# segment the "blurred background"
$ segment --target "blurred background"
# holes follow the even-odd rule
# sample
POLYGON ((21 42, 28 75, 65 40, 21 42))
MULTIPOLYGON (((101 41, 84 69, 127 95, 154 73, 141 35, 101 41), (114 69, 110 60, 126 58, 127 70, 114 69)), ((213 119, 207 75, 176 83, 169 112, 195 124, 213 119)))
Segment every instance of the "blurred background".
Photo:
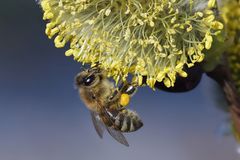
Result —
POLYGON ((74 77, 80 70, 81 65, 77 63, 70 57, 65 57, 64 53, 65 49, 55 49, 53 41, 48 39, 44 32, 46 23, 42 20, 42 11, 34 0, 20 1, 16 0, 8 1, 0 1, 0 100, 0 160, 72 160, 113 159, 117 160, 128 159, 144 160, 146 159, 157 160, 161 159, 168 160, 239 160, 240 158, 234 138, 230 136, 222 136, 228 132, 228 114, 219 109, 219 104, 224 102, 222 98, 220 103, 215 103, 216 91, 212 89, 215 83, 205 76, 196 89, 187 93, 169 93, 157 90, 155 92, 148 88, 141 88, 131 101, 130 108, 139 111, 145 126, 135 133, 125 134, 130 144, 129 148, 118 143, 106 133, 102 141, 95 132, 88 111, 78 97, 77 91, 74 87, 74 77))

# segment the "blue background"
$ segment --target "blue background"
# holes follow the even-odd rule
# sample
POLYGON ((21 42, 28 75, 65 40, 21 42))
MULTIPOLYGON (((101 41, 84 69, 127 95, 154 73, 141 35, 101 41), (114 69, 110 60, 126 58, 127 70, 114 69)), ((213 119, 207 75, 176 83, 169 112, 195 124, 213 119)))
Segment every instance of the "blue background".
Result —
POLYGON ((212 90, 214 83, 205 76, 198 87, 191 92, 174 94, 161 91, 153 91, 146 87, 139 90, 132 100, 130 108, 137 110, 144 122, 144 127, 137 132, 126 134, 130 147, 124 147, 112 139, 109 135, 105 134, 103 140, 99 139, 92 125, 88 111, 80 100, 74 86, 73 78, 79 71, 81 65, 73 61, 72 57, 64 57, 64 49, 55 49, 52 40, 48 40, 44 33, 45 23, 41 18, 42 14, 41 10, 34 1, 2 0, 0 4, 0 160, 92 160, 96 159, 100 160, 109 159, 120 160, 124 159, 143 160, 149 159, 154 160, 239 160, 240 158, 236 151, 236 143, 232 137, 221 137, 219 129, 228 115, 219 109, 214 101, 215 94, 212 90))

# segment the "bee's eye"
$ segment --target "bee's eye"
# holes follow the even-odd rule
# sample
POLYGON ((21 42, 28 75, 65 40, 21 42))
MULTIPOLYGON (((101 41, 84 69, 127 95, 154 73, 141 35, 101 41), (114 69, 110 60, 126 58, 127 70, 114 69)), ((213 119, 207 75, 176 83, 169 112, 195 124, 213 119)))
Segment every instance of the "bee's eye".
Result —
POLYGON ((83 81, 85 86, 87 86, 91 85, 94 80, 95 80, 95 76, 94 75, 90 75, 90 76, 84 78, 83 81))

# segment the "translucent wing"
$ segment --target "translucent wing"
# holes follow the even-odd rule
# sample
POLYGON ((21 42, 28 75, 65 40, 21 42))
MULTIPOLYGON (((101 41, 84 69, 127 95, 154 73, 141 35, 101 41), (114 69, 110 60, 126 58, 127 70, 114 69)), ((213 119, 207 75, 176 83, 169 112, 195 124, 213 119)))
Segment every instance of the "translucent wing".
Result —
POLYGON ((106 127, 108 132, 109 132, 109 133, 115 140, 124 145, 128 147, 129 145, 126 139, 122 133, 121 132, 109 127, 106 127))
MULTIPOLYGON (((99 137, 102 138, 103 136, 103 132, 105 127, 106 128, 109 134, 117 141, 122 144, 126 146, 130 146, 129 145, 126 139, 123 134, 119 131, 118 131, 113 128, 107 126, 101 121, 101 117, 96 113, 95 112, 91 112, 92 120, 97 133, 98 133, 99 137)), ((99 107, 101 107, 101 108, 103 112, 102 112, 106 117, 108 120, 112 122, 113 125, 114 123, 111 118, 111 117, 110 113, 111 114, 107 109, 106 107, 99 105, 101 104, 97 101, 99 107)))
POLYGON ((90 111, 91 116, 94 127, 96 131, 100 138, 103 138, 103 134, 105 129, 105 125, 102 123, 100 118, 98 114, 94 112, 90 111))

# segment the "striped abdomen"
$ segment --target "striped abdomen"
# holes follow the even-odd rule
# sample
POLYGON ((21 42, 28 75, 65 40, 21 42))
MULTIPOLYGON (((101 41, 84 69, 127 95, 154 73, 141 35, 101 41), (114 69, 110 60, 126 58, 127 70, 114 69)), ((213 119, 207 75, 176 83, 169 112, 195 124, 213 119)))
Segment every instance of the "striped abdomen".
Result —
POLYGON ((124 109, 126 110, 119 111, 114 120, 114 125, 111 127, 113 127, 117 130, 121 131, 122 132, 132 132, 137 130, 143 126, 143 124, 138 114, 135 112, 128 109, 124 109))

